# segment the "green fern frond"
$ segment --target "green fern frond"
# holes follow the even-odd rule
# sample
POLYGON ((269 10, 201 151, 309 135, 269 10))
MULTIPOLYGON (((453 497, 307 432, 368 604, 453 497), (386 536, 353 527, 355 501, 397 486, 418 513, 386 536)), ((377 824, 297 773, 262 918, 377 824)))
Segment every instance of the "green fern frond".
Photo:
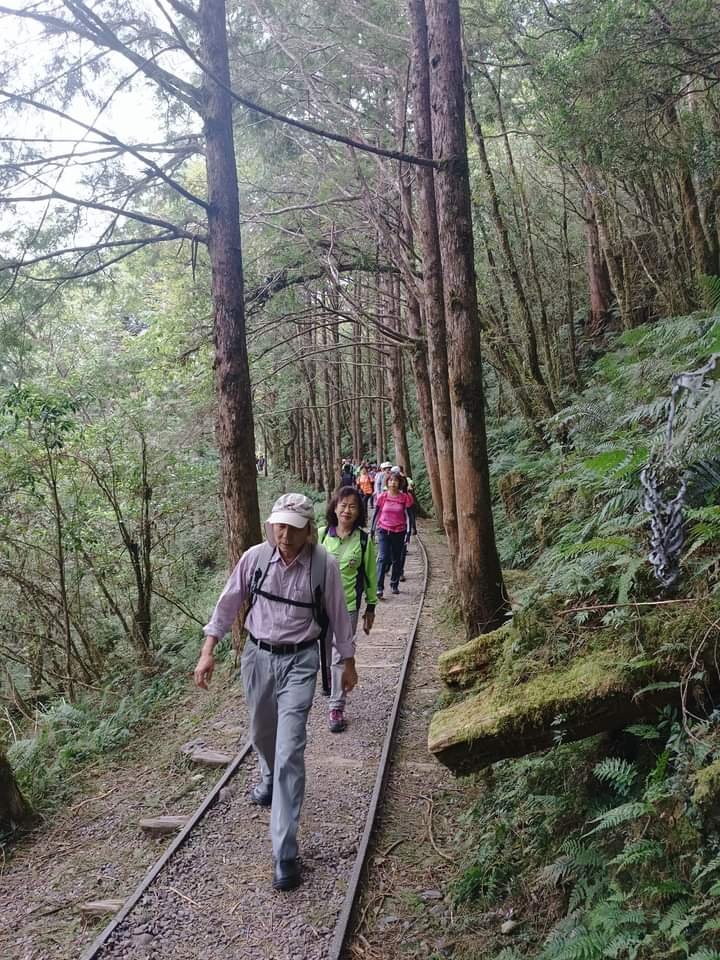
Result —
POLYGON ((708 311, 716 311, 720 305, 720 277, 712 275, 701 274, 697 279, 697 285, 703 304, 708 311))
POLYGON ((709 863, 705 864, 701 870, 697 873, 693 873, 693 880, 696 882, 716 871, 720 868, 720 854, 710 860, 709 863))
POLYGON ((610 519, 629 515, 630 512, 638 509, 640 504, 640 491, 636 488, 624 490, 606 500, 597 516, 598 523, 601 524, 610 519))
POLYGON ((567 940, 555 951, 545 952, 541 955, 544 960, 598 960, 603 956, 607 940, 598 934, 585 931, 572 939, 567 940))
POLYGON ((720 489, 720 458, 706 458, 698 460, 687 467, 686 474, 689 492, 696 503, 720 489))
POLYGON ((665 900, 671 897, 687 894, 687 888, 682 882, 673 878, 668 878, 647 885, 643 891, 644 895, 651 897, 655 899, 665 900))
POLYGON ((596 825, 593 829, 587 832, 584 836, 589 836, 602 831, 614 829, 620 825, 634 821, 654 813, 654 808, 651 804, 644 801, 632 801, 615 807, 593 820, 596 825))
POLYGON ((636 557, 632 557, 628 562, 620 577, 618 582, 617 603, 623 605, 627 603, 629 599, 630 591, 635 581, 636 575, 646 562, 644 558, 636 557))
POLYGON ((628 537, 615 536, 617 537, 595 537, 584 543, 579 543, 573 544, 560 548, 559 552, 564 557, 571 559, 587 553, 595 553, 602 552, 614 554, 631 551, 632 547, 632 540, 628 537))
POLYGON ((596 764, 593 771, 595 777, 602 782, 607 784, 617 793, 622 796, 626 796, 629 792, 637 777, 638 772, 635 766, 627 760, 615 757, 608 757, 596 764))
POLYGON ((689 903, 685 900, 678 900, 669 906, 665 912, 658 925, 659 930, 667 934, 669 938, 676 938, 689 926, 693 919, 689 912, 689 903))
POLYGON ((662 859, 665 854, 665 849, 662 844, 657 841, 649 839, 641 839, 630 844, 608 862, 619 870, 644 864, 662 859))
POLYGON ((645 740, 656 740, 660 738, 661 734, 657 727, 651 724, 633 724, 625 728, 626 731, 639 738, 645 740))

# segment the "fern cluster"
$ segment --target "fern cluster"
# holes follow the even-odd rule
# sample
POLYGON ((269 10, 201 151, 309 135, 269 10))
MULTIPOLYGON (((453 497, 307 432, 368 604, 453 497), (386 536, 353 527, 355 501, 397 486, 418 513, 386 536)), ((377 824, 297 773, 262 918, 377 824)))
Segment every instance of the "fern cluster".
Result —
MULTIPOLYGON (((693 772, 720 755, 720 729, 710 721, 688 730, 670 708, 653 724, 636 724, 615 740, 597 739, 561 746, 543 756, 497 764, 488 793, 471 815, 469 826, 475 834, 474 857, 457 888, 458 899, 479 898, 486 907, 513 904, 514 916, 523 915, 526 923, 513 948, 515 958, 532 957, 538 960, 654 960, 674 956, 704 960, 720 955, 720 923, 717 918, 720 893, 720 836, 715 811, 698 802, 693 772), (534 877, 532 898, 527 899, 528 878, 534 877)), ((492 960, 509 956, 505 949, 492 960)))
POLYGON ((720 320, 690 316, 634 329, 621 335, 610 352, 596 363, 593 377, 586 389, 546 425, 550 448, 541 453, 520 436, 518 424, 505 423, 493 431, 490 442, 492 473, 498 500, 504 509, 496 524, 502 562, 508 567, 517 567, 530 571, 535 592, 560 594, 568 599, 620 604, 655 597, 657 586, 648 565, 648 519, 643 509, 639 476, 643 467, 662 453, 663 475, 671 485, 684 477, 688 487, 688 541, 683 561, 685 585, 696 580, 702 592, 717 587, 718 575, 709 554, 718 548, 720 492, 720 381, 710 380, 698 397, 683 398, 677 409, 673 445, 668 448, 666 435, 672 377, 680 371, 693 369, 720 349, 720 320))

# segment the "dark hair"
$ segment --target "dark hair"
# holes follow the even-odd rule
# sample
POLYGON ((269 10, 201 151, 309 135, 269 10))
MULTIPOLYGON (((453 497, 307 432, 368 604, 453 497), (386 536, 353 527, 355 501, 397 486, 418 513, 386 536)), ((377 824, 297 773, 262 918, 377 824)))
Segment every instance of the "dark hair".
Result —
POLYGON ((327 527, 337 527, 338 521, 336 512, 339 502, 351 496, 355 497, 359 510, 359 515, 355 522, 353 529, 366 526, 367 518, 365 504, 362 496, 357 488, 352 486, 343 486, 338 488, 329 503, 326 514, 326 519, 327 527))

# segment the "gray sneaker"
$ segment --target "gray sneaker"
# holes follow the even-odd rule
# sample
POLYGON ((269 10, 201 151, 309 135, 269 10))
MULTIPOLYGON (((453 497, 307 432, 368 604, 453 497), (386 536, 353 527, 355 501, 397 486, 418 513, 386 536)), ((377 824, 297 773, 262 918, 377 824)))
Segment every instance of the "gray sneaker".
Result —
POLYGON ((344 731, 346 727, 346 723, 343 709, 339 708, 335 708, 329 711, 329 730, 334 733, 339 733, 344 731))

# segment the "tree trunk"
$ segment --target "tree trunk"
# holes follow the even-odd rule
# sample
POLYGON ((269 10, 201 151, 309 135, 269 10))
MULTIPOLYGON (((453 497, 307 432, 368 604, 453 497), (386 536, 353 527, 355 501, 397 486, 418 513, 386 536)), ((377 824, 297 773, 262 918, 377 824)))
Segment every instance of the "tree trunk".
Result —
MULTIPOLYGON (((367 397, 371 396, 373 387, 373 367, 375 360, 375 355, 371 346, 371 334, 368 327, 362 340, 365 345, 364 355, 366 356, 368 365, 365 379, 367 386, 367 397)), ((367 445, 368 454, 372 458, 372 451, 375 435, 375 424, 373 406, 373 401, 366 401, 367 423, 367 436, 368 440, 367 445)))
MULTIPOLYGON (((394 462, 402 466, 409 473, 411 468, 406 431, 406 411, 404 399, 403 369, 401 348, 395 344, 387 343, 387 378, 390 402, 390 418, 394 452, 394 462)), ((380 280, 381 288, 384 292, 385 308, 383 312, 387 325, 398 331, 401 327, 400 312, 400 284, 399 277, 393 279, 388 277, 380 280)))
POLYGON ((25 824, 30 820, 31 811, 18 787, 12 770, 5 754, 4 749, 0 743, 0 830, 4 831, 13 827, 25 824))
MULTIPOLYGON (((447 344, 442 267, 439 242, 434 177, 432 168, 417 167, 419 241, 423 272, 424 301, 422 307, 425 319, 429 373, 442 504, 442 512, 438 517, 442 522, 449 543, 449 552, 453 566, 458 552, 458 536, 453 458, 452 418, 449 389, 447 344)), ((433 154, 427 24, 425 0, 408 0, 412 31, 414 80, 413 89, 417 151, 419 156, 430 158, 433 154)))
POLYGON ((300 467, 299 476, 302 482, 308 484, 308 464, 306 438, 306 424, 304 412, 301 408, 298 412, 299 434, 300 467))
MULTIPOLYGON (((336 486, 335 477, 334 444, 336 409, 332 403, 333 395, 332 381, 334 376, 332 368, 332 351, 327 351, 323 365, 323 389, 326 407, 325 416, 325 441, 324 445, 325 459, 325 475, 327 486, 327 496, 331 496, 336 486)), ((323 313, 323 323, 321 340, 323 347, 327 348, 330 343, 327 325, 328 313, 323 313)))
POLYGON ((67 586, 63 523, 63 514, 59 498, 56 468, 56 464, 51 449, 47 446, 46 453, 48 464, 48 483, 53 504, 53 516, 55 529, 56 551, 55 557, 58 571, 58 585, 61 602, 65 659, 66 687, 69 699, 74 701, 73 660, 73 645, 71 629, 68 591, 67 586))
POLYGON ((443 164, 436 174, 436 196, 445 299, 445 314, 448 337, 448 366, 452 416, 455 486, 460 536, 456 571, 465 625, 469 636, 492 630, 503 622, 508 608, 494 536, 487 454, 480 344, 480 321, 478 313, 464 113, 463 73, 458 0, 430 0, 428 7, 429 58, 431 67, 432 113, 434 153, 443 164))
MULTIPOLYGON (((351 416, 353 460, 357 465, 361 462, 363 454, 363 448, 361 414, 361 401, 357 399, 361 394, 361 354, 359 342, 359 335, 360 329, 359 323, 353 325, 353 343, 351 352, 352 370, 351 382, 352 386, 352 397, 351 416)), ((356 288, 356 300, 360 300, 361 292, 358 284, 356 288)))
MULTIPOLYGON (((439 470, 431 391, 426 349, 422 341, 422 318, 420 305, 413 291, 408 287, 406 291, 406 303, 407 331, 416 341, 412 351, 411 358, 423 444, 424 459, 430 485, 434 513, 438 522, 442 522, 442 490, 439 470)), ((412 198, 410 182, 404 174, 400 176, 400 185, 403 213, 403 239, 408 250, 414 251, 414 240, 412 222, 412 198)), ((410 472, 410 464, 406 464, 406 470, 410 472)))
POLYGON ((376 457, 378 464, 384 461, 386 456, 385 437, 384 408, 384 400, 380 399, 385 396, 383 357, 382 351, 383 347, 380 334, 376 331, 375 341, 378 354, 378 363, 376 369, 376 391, 378 398, 376 402, 376 412, 375 421, 376 432, 375 436, 376 448, 376 457))
POLYGON ((581 388, 580 376, 578 367, 577 348, 575 332, 575 311, 573 291, 573 280, 572 257, 568 233, 568 206, 566 200, 566 187, 565 176, 563 172, 563 207, 561 227, 561 238, 565 265, 566 309, 566 321, 568 325, 568 362, 571 385, 577 390, 581 388))
POLYGON ((255 477, 255 442, 251 390, 245 330, 244 290, 237 177, 233 136, 225 0, 200 0, 198 20, 202 60, 211 68, 202 76, 205 99, 204 129, 206 141, 206 164, 208 187, 208 246, 212 275, 217 403, 217 439, 220 456, 226 544, 231 568, 247 548, 261 539, 260 517, 256 483, 247 480, 255 477))
POLYGON ((295 477, 300 478, 301 474, 301 455, 300 434, 299 417, 297 412, 292 412, 291 427, 292 446, 291 451, 292 456, 291 465, 291 472, 295 477))
POLYGON ((609 316, 612 294, 609 274, 606 261, 603 255, 595 212, 590 191, 586 188, 583 195, 583 205, 585 216, 586 256, 590 306, 587 328, 587 336, 598 337, 605 328, 609 316))
MULTIPOLYGON (((330 329, 330 336, 337 349, 333 356, 338 359, 338 364, 331 373, 333 412, 333 425, 332 448, 333 469, 331 483, 332 491, 336 488, 340 480, 340 468, 343 455, 342 448, 342 408, 341 404, 342 392, 342 383, 339 362, 340 353, 339 344, 340 340, 339 329, 339 323, 336 319, 330 329)), ((336 318, 339 307, 339 297, 337 289, 333 286, 329 296, 331 309, 336 318)))

